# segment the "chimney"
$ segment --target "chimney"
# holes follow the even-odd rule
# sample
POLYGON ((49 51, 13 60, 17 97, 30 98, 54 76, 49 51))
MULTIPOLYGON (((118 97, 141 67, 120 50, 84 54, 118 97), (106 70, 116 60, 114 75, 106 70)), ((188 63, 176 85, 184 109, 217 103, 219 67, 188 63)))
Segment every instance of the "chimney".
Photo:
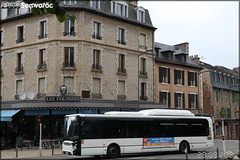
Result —
POLYGON ((138 0, 127 0, 128 3, 133 5, 137 7, 138 5, 138 0))
POLYGON ((200 64, 200 57, 199 59, 198 55, 193 55, 195 56, 190 56, 190 59, 196 64, 200 64))
POLYGON ((174 46, 188 54, 189 54, 189 43, 187 42, 179 44, 174 45, 174 46))

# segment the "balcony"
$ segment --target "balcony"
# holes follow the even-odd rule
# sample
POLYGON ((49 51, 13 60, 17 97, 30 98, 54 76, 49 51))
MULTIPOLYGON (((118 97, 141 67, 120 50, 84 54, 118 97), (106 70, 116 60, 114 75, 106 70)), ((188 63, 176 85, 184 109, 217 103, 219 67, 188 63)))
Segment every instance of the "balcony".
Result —
POLYGON ((140 96, 140 100, 145 101, 147 101, 148 97, 146 96, 140 96))
POLYGON ((117 74, 120 75, 127 75, 126 70, 126 68, 121 67, 119 68, 118 69, 117 74))
POLYGON ((76 64, 74 63, 63 63, 62 66, 62 70, 73 71, 77 70, 76 69, 75 65, 76 67, 76 64))
POLYGON ((98 93, 92 93, 92 99, 102 99, 102 94, 98 93))
POLYGON ((146 71, 140 71, 140 77, 145 77, 146 78, 148 76, 146 71))
POLYGON ((24 39, 22 38, 20 38, 16 40, 16 43, 19 43, 24 42, 24 39))
POLYGON ((21 64, 21 65, 15 68, 15 74, 23 74, 24 73, 23 68, 23 64, 21 64))
POLYGON ((63 32, 63 36, 76 36, 76 32, 63 32))
POLYGON ((37 71, 42 72, 42 71, 46 71, 47 69, 47 64, 45 63, 41 64, 40 63, 37 67, 37 71))
POLYGON ((98 65, 94 64, 92 66, 92 70, 90 71, 95 72, 100 72, 101 74, 102 70, 102 65, 98 65))
POLYGON ((147 46, 143 45, 139 45, 139 48, 147 50, 147 46))
POLYGON ((98 34, 92 34, 92 38, 95 39, 102 40, 102 36, 101 36, 98 34))
POLYGON ((40 39, 47 38, 47 34, 42 34, 37 37, 40 39))
POLYGON ((117 95, 118 100, 126 100, 126 95, 117 95))
POLYGON ((117 40, 118 44, 126 45, 126 42, 122 40, 118 40, 118 42, 117 40))

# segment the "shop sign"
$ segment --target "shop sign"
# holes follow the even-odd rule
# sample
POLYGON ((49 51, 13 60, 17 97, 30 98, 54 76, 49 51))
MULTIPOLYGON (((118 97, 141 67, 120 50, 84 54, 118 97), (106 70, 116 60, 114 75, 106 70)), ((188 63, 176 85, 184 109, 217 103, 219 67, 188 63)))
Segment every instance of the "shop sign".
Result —
POLYGON ((80 96, 46 96, 46 102, 80 102, 80 98, 81 100, 80 96))

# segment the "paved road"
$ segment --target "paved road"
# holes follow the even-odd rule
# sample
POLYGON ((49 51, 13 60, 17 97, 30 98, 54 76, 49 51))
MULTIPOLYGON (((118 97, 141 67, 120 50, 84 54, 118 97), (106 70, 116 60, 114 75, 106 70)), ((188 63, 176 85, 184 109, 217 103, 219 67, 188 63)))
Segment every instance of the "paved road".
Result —
MULTIPOLYGON (((186 156, 185 154, 181 154, 178 152, 162 152, 158 153, 140 154, 124 155, 116 159, 117 160, 158 160, 160 159, 167 160, 186 159, 186 156)), ((220 157, 224 158, 225 155, 223 153, 223 141, 221 140, 215 140, 214 145, 214 147, 205 151, 203 150, 199 152, 192 152, 187 155, 188 156, 187 158, 190 159, 204 159, 204 156, 206 160, 209 159, 216 159, 217 155, 217 147, 219 151, 219 157, 222 158, 220 157)), ((232 151, 233 153, 237 153, 238 150, 239 152, 239 141, 237 140, 227 140, 225 141, 226 145, 226 151, 232 151)), ((103 157, 99 158, 89 157, 83 157, 78 159, 90 160, 99 159, 104 160, 108 158, 103 157)))
MULTIPOLYGON (((44 160, 49 159, 58 159, 56 160, 64 159, 68 159, 89 160, 105 160, 108 158, 104 157, 97 158, 89 156, 82 157, 76 156, 63 155, 60 148, 56 149, 55 148, 54 154, 55 155, 51 156, 51 150, 49 149, 43 150, 43 156, 39 158, 39 151, 36 147, 36 149, 23 149, 23 151, 19 151, 19 156, 20 157, 16 158, 16 153, 13 149, 9 150, 5 150, 1 151, 0 159, 19 159, 17 160, 24 159, 40 159, 44 160)), ((166 160, 186 159, 186 155, 184 154, 180 154, 177 152, 159 152, 161 153, 141 154, 123 155, 115 160, 157 160, 161 159, 166 160)), ((222 154, 223 150, 222 140, 215 140, 215 142, 214 147, 205 151, 199 152, 192 152, 188 154, 188 159, 203 159, 204 153, 206 158, 204 159, 212 159, 217 156, 216 155, 216 150, 218 147, 219 151, 219 156, 225 156, 222 154)), ((239 149, 239 141, 233 140, 226 140, 226 151, 231 151, 235 154, 239 149)))

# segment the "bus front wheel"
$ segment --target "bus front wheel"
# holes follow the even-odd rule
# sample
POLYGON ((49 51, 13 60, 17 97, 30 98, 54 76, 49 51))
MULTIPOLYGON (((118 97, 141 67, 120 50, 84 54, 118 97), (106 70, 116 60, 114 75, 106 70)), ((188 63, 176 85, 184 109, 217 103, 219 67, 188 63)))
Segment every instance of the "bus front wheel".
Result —
POLYGON ((120 156, 120 149, 118 145, 114 144, 112 145, 110 145, 107 150, 107 157, 113 159, 111 158, 116 158, 120 156))
POLYGON ((187 154, 190 150, 189 143, 187 141, 183 141, 180 143, 179 150, 181 153, 185 153, 185 149, 187 152, 187 154))

